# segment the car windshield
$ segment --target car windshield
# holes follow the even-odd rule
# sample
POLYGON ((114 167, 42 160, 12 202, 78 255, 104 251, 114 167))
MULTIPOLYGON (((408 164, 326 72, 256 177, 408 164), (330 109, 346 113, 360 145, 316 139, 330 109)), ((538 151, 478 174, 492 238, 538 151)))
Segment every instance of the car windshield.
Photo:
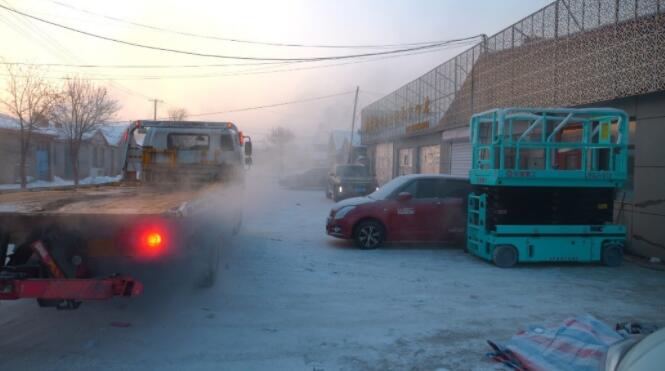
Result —
POLYGON ((338 166, 336 169, 336 175, 344 177, 364 177, 368 176, 368 172, 366 167, 361 165, 346 165, 342 166, 338 166))
POLYGON ((406 177, 398 177, 388 182, 379 188, 374 192, 368 195, 367 197, 378 200, 382 200, 387 198, 406 183, 410 179, 406 177))

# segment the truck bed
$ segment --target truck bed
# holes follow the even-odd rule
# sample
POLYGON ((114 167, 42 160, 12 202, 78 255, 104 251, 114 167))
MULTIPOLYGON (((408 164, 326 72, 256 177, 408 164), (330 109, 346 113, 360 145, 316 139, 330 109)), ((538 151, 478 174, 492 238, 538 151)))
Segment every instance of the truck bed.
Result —
POLYGON ((124 185, 118 184, 75 189, 35 190, 16 192, 0 193, 0 214, 68 215, 75 214, 83 214, 160 215, 175 212, 185 203, 201 197, 205 194, 212 192, 219 187, 211 186, 204 187, 194 190, 179 190, 155 188, 143 186, 124 185))
POLYGON ((10 233, 12 242, 17 243, 26 239, 32 233, 55 227, 59 229, 74 231, 83 238, 101 238, 111 239, 128 226, 155 219, 176 221, 204 209, 212 198, 223 191, 224 186, 220 184, 210 184, 194 189, 157 188, 153 187, 120 183, 112 185, 103 185, 76 189, 66 188, 0 193, 0 233, 10 233))

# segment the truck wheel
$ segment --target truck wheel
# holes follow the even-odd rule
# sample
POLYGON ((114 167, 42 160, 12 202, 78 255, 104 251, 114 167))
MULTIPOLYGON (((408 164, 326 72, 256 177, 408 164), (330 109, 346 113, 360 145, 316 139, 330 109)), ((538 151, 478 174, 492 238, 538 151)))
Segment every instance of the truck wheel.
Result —
POLYGON ((357 246, 362 249, 373 249, 381 246, 385 240, 386 235, 384 227, 379 222, 372 220, 367 220, 362 222, 355 228, 354 237, 357 246))
POLYGON ((493 262, 497 267, 504 268, 509 268, 514 266, 517 262, 518 258, 518 253, 514 246, 508 245, 500 245, 495 247, 493 254, 493 262))
POLYGON ((80 237, 73 233, 68 232, 56 229, 52 229, 47 232, 43 238, 44 243, 48 249, 52 258, 67 278, 78 278, 89 277, 91 274, 88 258, 84 255, 83 242, 80 237))
POLYGON ((241 229, 242 225, 242 221, 243 217, 242 212, 241 210, 234 214, 233 227, 231 232, 232 236, 237 236, 239 233, 241 229))
POLYGON ((218 246, 210 246, 207 248, 206 261, 202 263, 204 263, 203 270, 200 274, 198 283, 197 283, 200 288, 208 288, 214 286, 216 280, 219 264, 220 255, 218 246))
POLYGON ((611 241, 603 244, 602 253, 602 264, 606 266, 612 267, 616 267, 622 264, 623 256, 623 244, 619 242, 615 241, 611 241))

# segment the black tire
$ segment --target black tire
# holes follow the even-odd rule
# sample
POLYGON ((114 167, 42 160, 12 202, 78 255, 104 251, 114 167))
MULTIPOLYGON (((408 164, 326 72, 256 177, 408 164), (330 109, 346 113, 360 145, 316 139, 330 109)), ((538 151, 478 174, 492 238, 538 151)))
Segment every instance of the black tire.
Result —
POLYGON ((504 268, 509 268, 515 266, 518 260, 518 253, 515 247, 510 245, 500 245, 495 247, 493 254, 493 262, 497 267, 504 268))
POLYGON ((231 235, 233 236, 237 236, 239 234, 242 227, 243 215, 242 210, 240 210, 235 213, 233 223, 233 227, 231 231, 231 235))
POLYGON ((203 262, 204 266, 197 283, 198 287, 203 288, 208 288, 213 287, 216 282, 218 272, 220 263, 220 248, 217 246, 211 245, 206 247, 206 252, 205 256, 206 260, 203 262))
POLYGON ((331 196, 330 189, 327 185, 325 188, 325 195, 327 199, 331 199, 331 196))
POLYGON ((379 247, 384 243, 386 236, 385 229, 382 224, 374 220, 367 220, 359 223, 354 230, 354 240, 357 246, 361 249, 374 249, 379 247))
POLYGON ((52 258, 67 278, 84 278, 78 277, 79 269, 79 265, 84 264, 85 268, 86 276, 90 276, 92 268, 91 263, 84 253, 84 244, 82 240, 77 234, 52 228, 43 235, 42 241, 46 246, 52 258))
POLYGON ((332 193, 332 198, 334 202, 337 202, 341 200, 341 198, 337 191, 336 191, 334 187, 332 193))
POLYGON ((623 258, 623 244, 615 241, 605 242, 602 249, 602 254, 601 261, 603 265, 610 267, 616 267, 621 265, 623 258))

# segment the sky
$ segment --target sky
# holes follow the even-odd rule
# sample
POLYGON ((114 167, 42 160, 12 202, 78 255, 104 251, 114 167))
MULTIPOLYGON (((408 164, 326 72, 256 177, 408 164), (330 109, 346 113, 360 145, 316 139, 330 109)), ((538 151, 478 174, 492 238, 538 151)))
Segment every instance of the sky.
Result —
MULTIPOLYGON (((117 120, 151 119, 153 115, 153 99, 159 99, 157 117, 165 117, 170 108, 184 108, 191 114, 219 112, 345 93, 336 97, 256 110, 197 116, 198 120, 232 121, 248 134, 261 138, 277 125, 292 129, 299 138, 311 138, 333 128, 348 129, 351 124, 355 87, 360 86, 358 114, 362 108, 470 47, 462 45, 407 56, 277 64, 247 65, 250 61, 186 55, 143 49, 99 39, 69 31, 0 9, 1 58, 6 62, 22 62, 43 64, 148 65, 200 65, 223 64, 227 66, 184 68, 85 68, 66 66, 43 67, 44 74, 55 84, 61 84, 64 77, 75 76, 94 79, 95 83, 106 86, 122 107, 116 115, 117 120)), ((148 45, 215 55, 269 58, 305 58, 377 52, 375 48, 315 48, 272 46, 219 40, 219 38, 277 43, 320 45, 358 45, 397 44, 456 39, 482 34, 491 35, 548 4, 551 0, 474 0, 362 1, 346 0, 274 1, 78 0, 0 0, 0 5, 73 28, 107 37, 148 45), (178 32, 214 36, 210 38, 191 37, 129 24, 111 19, 115 18, 178 32)), ((5 66, 0 66, 0 85, 4 90, 6 75, 5 66)), ((389 47, 380 50, 398 49, 403 47, 389 47)))

